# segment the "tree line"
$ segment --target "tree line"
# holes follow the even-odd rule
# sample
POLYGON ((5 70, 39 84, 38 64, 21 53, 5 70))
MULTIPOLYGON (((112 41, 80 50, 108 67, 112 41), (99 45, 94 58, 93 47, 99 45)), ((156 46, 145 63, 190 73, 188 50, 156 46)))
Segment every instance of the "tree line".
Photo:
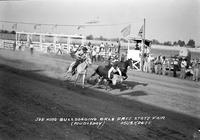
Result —
POLYGON ((0 30, 0 34, 1 33, 13 34, 17 34, 16 33, 15 31, 1 30, 0 30))
MULTIPOLYGON (((171 46, 175 46, 186 47, 186 46, 191 48, 195 48, 195 41, 192 39, 190 39, 186 44, 185 41, 180 40, 172 42, 170 41, 166 41, 162 43, 155 39, 153 39, 152 42, 152 44, 156 45, 171 46)), ((93 40, 108 41, 118 41, 119 39, 119 38, 113 38, 109 39, 102 36, 98 37, 95 38, 93 35, 89 35, 85 38, 88 40, 93 40)), ((128 41, 126 39, 120 38, 120 40, 120 41, 125 42, 127 43, 128 41)))
POLYGON ((192 39, 190 39, 186 44, 185 41, 180 40, 172 42, 170 41, 166 41, 162 43, 155 39, 153 39, 152 42, 152 44, 158 45, 171 46, 175 46, 186 47, 195 48, 195 41, 192 39))
POLYGON ((89 40, 94 40, 107 41, 111 41, 116 42, 120 40, 120 41, 125 42, 127 43, 128 41, 126 39, 122 38, 106 38, 102 36, 96 37, 93 36, 93 35, 90 35, 86 36, 86 39, 89 40))

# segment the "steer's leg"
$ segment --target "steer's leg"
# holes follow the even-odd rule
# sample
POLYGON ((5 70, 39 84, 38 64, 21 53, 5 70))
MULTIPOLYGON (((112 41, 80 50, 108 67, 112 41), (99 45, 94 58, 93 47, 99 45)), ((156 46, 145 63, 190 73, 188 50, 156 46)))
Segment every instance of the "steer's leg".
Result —
POLYGON ((123 76, 124 77, 123 80, 126 80, 128 77, 126 73, 124 73, 123 76))

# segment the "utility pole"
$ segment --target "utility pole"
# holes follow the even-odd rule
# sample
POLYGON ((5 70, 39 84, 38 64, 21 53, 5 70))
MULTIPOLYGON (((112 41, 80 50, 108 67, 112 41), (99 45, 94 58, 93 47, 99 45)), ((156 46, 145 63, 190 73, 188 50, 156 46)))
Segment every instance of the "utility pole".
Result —
POLYGON ((141 51, 141 57, 140 66, 140 70, 143 71, 144 61, 144 53, 145 39, 145 25, 146 19, 144 18, 143 29, 142 40, 142 44, 141 48, 142 46, 141 51))

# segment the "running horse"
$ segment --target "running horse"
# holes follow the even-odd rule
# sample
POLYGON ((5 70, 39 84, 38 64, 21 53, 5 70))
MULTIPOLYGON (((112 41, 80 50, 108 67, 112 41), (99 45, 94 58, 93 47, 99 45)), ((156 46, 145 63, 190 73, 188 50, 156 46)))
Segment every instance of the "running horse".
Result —
MULTIPOLYGON (((74 85, 76 86, 77 81, 80 75, 81 76, 82 74, 82 88, 84 88, 85 81, 85 77, 87 72, 87 69, 90 64, 92 64, 92 62, 90 58, 89 57, 87 58, 81 63, 77 66, 75 74, 75 78, 74 85)), ((65 73, 65 77, 67 77, 70 72, 72 75, 72 67, 74 66, 75 62, 72 62, 68 68, 67 67, 67 72, 65 73)))
MULTIPOLYGON (((96 84, 98 84, 103 80, 112 82, 113 85, 116 85, 118 79, 119 79, 118 75, 119 77, 119 73, 113 74, 111 74, 111 79, 112 80, 108 79, 108 72, 111 67, 111 65, 103 66, 102 65, 98 66, 95 70, 95 72, 90 76, 90 80, 93 76, 98 75, 99 75, 98 83, 96 84)), ((118 66, 122 74, 123 80, 126 80, 128 78, 127 73, 128 68, 129 66, 132 67, 132 59, 129 59, 125 61, 115 62, 113 63, 118 63, 118 66)), ((106 90, 107 88, 107 84, 109 83, 106 83, 106 90)))

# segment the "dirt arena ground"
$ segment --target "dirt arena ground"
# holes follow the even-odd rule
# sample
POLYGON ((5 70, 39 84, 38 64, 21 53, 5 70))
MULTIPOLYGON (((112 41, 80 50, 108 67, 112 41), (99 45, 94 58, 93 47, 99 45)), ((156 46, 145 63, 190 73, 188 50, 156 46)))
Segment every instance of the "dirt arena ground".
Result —
MULTIPOLYGON (((70 64, 71 60, 66 60, 57 56, 36 54, 32 56, 27 52, 15 52, 7 50, 0 50, 0 133, 0 139, 5 140, 97 140, 192 140, 194 134, 200 127, 200 83, 167 76, 162 76, 135 71, 128 71, 129 78, 123 84, 113 88, 113 90, 108 92, 103 89, 95 87, 88 83, 84 89, 79 86, 74 87, 72 82, 64 80, 63 76, 66 66, 70 64), (73 122, 82 122, 77 118, 95 118, 100 125, 92 125, 92 123, 86 125, 73 122), (71 119, 69 121, 61 121, 61 118, 71 119), (107 117, 107 120, 100 120, 107 117)), ((96 65, 89 66, 88 77, 97 66, 96 65)))

